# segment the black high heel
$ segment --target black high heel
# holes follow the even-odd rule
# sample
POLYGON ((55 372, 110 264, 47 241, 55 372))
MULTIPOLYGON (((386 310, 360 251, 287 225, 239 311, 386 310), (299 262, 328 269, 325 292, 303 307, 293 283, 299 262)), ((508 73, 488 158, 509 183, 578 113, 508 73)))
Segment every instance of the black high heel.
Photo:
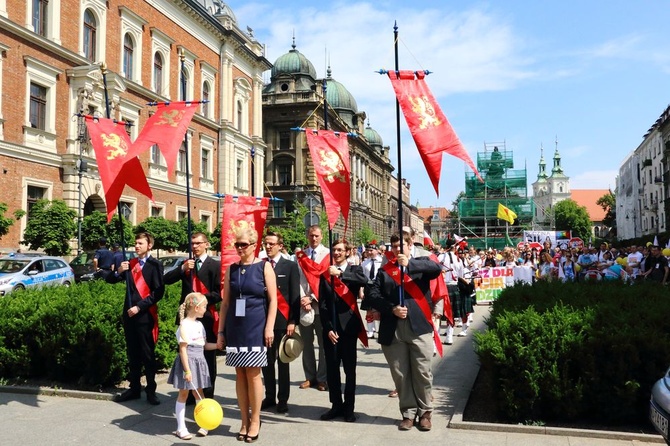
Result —
POLYGON ((245 439, 245 443, 253 443, 257 441, 259 437, 260 433, 260 430, 262 425, 262 421, 260 422, 259 423, 259 430, 258 434, 254 436, 250 436, 247 434, 245 439))

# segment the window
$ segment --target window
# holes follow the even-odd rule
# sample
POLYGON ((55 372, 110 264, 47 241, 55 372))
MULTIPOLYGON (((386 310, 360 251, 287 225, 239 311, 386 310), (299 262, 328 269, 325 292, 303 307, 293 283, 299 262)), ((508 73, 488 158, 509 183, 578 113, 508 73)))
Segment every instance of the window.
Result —
POLYGON ((119 201, 119 207, 121 210, 121 214, 125 219, 130 221, 133 213, 133 203, 129 202, 121 201, 119 201))
POLYGON ((289 131, 279 132, 279 149, 282 150, 290 149, 290 133, 289 131))
POLYGON ((206 179, 210 178, 209 174, 210 164, 210 151, 207 149, 202 149, 201 154, 201 177, 206 179))
POLYGON ((273 208, 273 214, 274 218, 284 218, 285 214, 285 203, 286 202, 277 200, 278 201, 273 201, 272 210, 273 208))
POLYGON ((151 163, 158 165, 161 165, 161 153, 157 144, 155 144, 151 146, 151 163))
POLYGON ((188 98, 188 86, 190 82, 189 73, 188 69, 184 65, 184 69, 180 70, 181 72, 181 76, 179 84, 179 96, 183 102, 189 100, 188 98))
POLYGON ((134 122, 130 120, 126 119, 124 119, 125 125, 125 130, 131 140, 132 140, 132 130, 134 126, 134 122))
POLYGON ((182 211, 180 209, 177 213, 178 220, 181 221, 181 220, 185 220, 188 218, 187 211, 182 211))
POLYGON ((202 114, 205 118, 209 118, 209 102, 210 88, 208 83, 204 81, 202 91, 202 114))
POLYGON ((38 201, 45 198, 47 193, 47 189, 42 187, 29 185, 27 187, 27 198, 26 202, 27 214, 28 219, 30 219, 33 208, 38 201))
POLYGON ((153 72, 154 82, 154 91, 158 94, 162 94, 163 87, 162 83, 163 79, 163 59, 160 53, 156 52, 154 56, 153 72))
POLYGON ((243 115, 243 106, 241 101, 237 101, 237 130, 241 132, 242 132, 242 128, 243 120, 242 121, 243 115))
POLYGON ((33 0, 32 22, 33 28, 35 33, 47 37, 48 0, 33 0))
POLYGON ((134 43, 129 33, 124 36, 123 61, 123 70, 124 74, 127 79, 133 79, 133 61, 134 43))
POLYGON ((46 122, 47 88, 31 82, 30 87, 30 117, 29 117, 32 128, 36 128, 42 130, 46 130, 45 122, 46 122))
POLYGON ((239 159, 237 159, 236 164, 236 184, 238 189, 242 189, 244 184, 243 178, 244 168, 243 160, 239 159))
POLYGON ((183 141, 179 149, 178 158, 178 163, 177 170, 181 172, 186 172, 187 150, 184 142, 183 141))
POLYGON ((286 163, 281 163, 277 165, 277 183, 282 186, 290 186, 293 181, 292 176, 292 164, 286 163))
POLYGON ((150 214, 151 212, 151 217, 161 217, 162 215, 162 208, 156 206, 152 206, 151 209, 150 214))
POLYGON ((207 229, 209 230, 210 226, 210 216, 208 215, 201 215, 200 220, 200 222, 204 224, 207 229))
POLYGON ((95 61, 96 57, 96 43, 97 23, 95 18, 91 11, 87 9, 84 14, 84 45, 83 43, 84 56, 91 61, 95 61))

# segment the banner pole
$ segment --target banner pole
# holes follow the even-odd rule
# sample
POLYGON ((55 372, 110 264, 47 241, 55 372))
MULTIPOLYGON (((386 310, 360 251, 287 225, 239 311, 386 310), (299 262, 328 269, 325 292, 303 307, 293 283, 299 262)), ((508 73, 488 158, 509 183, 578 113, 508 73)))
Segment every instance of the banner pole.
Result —
MULTIPOLYGON (((398 99, 396 95, 395 105, 396 113, 396 129, 397 151, 398 177, 397 175, 398 195, 397 199, 398 203, 398 224, 400 240, 400 252, 404 254, 404 238, 402 229, 403 225, 402 175, 402 157, 401 144, 400 121, 400 107, 398 99)), ((394 23, 394 45, 395 67, 396 76, 399 76, 399 64, 398 41, 398 31, 397 20, 394 23)), ((403 288, 402 285, 404 282, 404 269, 398 265, 400 270, 399 305, 405 307, 403 288)))
MULTIPOLYGON (((188 258, 193 259, 192 247, 190 246, 192 234, 191 213, 190 188, 190 171, 188 147, 188 128, 185 133, 183 142, 185 151, 185 170, 186 192, 187 218, 187 234, 188 258)), ((182 100, 186 101, 186 79, 184 74, 185 72, 185 58, 184 51, 182 48, 179 55, 180 59, 180 83, 182 96, 182 100)), ((195 274, 191 274, 193 281, 195 278, 195 274)))

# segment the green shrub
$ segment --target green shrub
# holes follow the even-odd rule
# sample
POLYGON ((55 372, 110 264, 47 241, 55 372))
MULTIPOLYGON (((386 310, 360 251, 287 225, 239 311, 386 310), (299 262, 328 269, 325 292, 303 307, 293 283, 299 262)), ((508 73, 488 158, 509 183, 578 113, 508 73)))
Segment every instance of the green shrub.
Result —
POLYGON ((561 421, 583 418, 609 423, 626 423, 645 420, 650 390, 654 382, 661 377, 670 363, 670 322, 666 316, 670 310, 670 298, 666 288, 647 283, 626 287, 619 283, 564 283, 552 282, 505 289, 491 309, 487 332, 477 334, 477 350, 482 366, 491 371, 495 379, 500 412, 512 422, 528 420, 561 421))
MULTIPOLYGON (((3 322, 0 326, 0 378, 40 378, 65 383, 75 382, 85 386, 107 386, 119 383, 127 372, 126 348, 121 318, 125 288, 125 284, 110 285, 100 281, 92 281, 69 287, 49 287, 14 292, 0 299, 0 317, 3 322)), ((167 287, 165 296, 159 303, 159 336, 156 353, 159 368, 170 368, 176 355, 175 318, 180 292, 179 284, 167 287)))

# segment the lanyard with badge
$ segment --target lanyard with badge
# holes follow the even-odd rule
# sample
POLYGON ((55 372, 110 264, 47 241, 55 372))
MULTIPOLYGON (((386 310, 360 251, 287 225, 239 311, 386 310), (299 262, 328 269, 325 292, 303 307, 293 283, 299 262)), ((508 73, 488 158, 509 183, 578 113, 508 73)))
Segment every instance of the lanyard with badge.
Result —
POLYGON ((246 280, 246 265, 242 265, 240 262, 238 270, 238 275, 239 295, 236 300, 235 311, 235 317, 245 317, 246 313, 246 300, 243 291, 244 283, 246 280))

